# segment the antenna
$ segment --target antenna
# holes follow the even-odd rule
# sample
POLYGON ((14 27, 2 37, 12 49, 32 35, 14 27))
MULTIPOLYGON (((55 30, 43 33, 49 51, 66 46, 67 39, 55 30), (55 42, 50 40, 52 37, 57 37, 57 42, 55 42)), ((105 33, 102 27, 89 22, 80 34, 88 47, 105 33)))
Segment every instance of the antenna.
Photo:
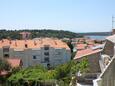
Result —
POLYGON ((113 15, 112 17, 112 29, 114 29, 114 21, 115 23, 114 19, 115 17, 113 15))

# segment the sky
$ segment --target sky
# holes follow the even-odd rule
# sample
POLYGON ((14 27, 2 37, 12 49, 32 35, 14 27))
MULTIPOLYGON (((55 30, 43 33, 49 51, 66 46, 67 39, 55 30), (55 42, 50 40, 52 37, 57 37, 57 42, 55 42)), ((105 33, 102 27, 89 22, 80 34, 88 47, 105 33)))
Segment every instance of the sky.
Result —
POLYGON ((68 30, 74 32, 98 32, 111 31, 112 29, 112 15, 114 15, 115 17, 115 0, 0 0, 0 29, 9 29, 13 30, 28 29, 45 29, 64 30, 68 30))

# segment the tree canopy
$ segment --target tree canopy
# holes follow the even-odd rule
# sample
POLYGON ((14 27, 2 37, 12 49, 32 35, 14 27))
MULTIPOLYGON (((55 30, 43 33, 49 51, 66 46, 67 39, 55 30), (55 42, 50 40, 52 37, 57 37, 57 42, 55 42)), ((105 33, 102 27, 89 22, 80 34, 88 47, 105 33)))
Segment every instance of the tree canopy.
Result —
POLYGON ((31 32, 31 38, 44 37, 48 37, 61 38, 71 38, 82 37, 82 35, 72 32, 68 31, 60 30, 49 30, 43 29, 45 30, 40 30, 34 29, 36 30, 0 30, 0 39, 7 38, 16 39, 20 39, 21 38, 19 33, 22 32, 26 31, 27 32, 31 32))
POLYGON ((11 66, 10 65, 6 60, 0 59, 0 71, 4 70, 8 71, 6 70, 10 70, 11 66))
POLYGON ((22 83, 26 82, 30 82, 28 83, 33 82, 37 82, 39 83, 44 81, 48 82, 46 81, 55 81, 53 82, 57 81, 59 84, 60 82, 63 83, 61 82, 68 83, 69 83, 71 79, 71 75, 74 74, 79 71, 86 72, 87 67, 88 69, 88 64, 87 59, 83 59, 80 63, 75 61, 71 61, 69 62, 58 66, 54 69, 48 70, 42 66, 38 65, 40 66, 30 67, 22 69, 14 74, 13 74, 9 77, 8 81, 16 84, 18 83, 22 84, 20 83, 24 82, 22 83))

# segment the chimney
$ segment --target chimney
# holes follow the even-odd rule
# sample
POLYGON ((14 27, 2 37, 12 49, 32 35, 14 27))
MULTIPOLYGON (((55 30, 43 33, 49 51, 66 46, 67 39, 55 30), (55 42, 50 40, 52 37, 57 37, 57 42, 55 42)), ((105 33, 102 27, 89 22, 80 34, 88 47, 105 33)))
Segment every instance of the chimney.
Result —
POLYGON ((57 43, 58 42, 54 41, 55 45, 57 45, 57 43))
POLYGON ((3 43, 4 41, 2 38, 1 42, 3 43))
POLYGON ((25 44, 25 48, 28 48, 28 46, 29 45, 25 44))
POLYGON ((17 46, 17 42, 15 40, 15 46, 17 46))
POLYGON ((37 44, 35 40, 34 43, 35 47, 37 44))
POLYGON ((10 45, 12 42, 10 39, 9 41, 10 45))
POLYGON ((21 32, 20 35, 21 35, 21 39, 26 40, 30 39, 31 37, 30 38, 31 34, 30 32, 21 32))

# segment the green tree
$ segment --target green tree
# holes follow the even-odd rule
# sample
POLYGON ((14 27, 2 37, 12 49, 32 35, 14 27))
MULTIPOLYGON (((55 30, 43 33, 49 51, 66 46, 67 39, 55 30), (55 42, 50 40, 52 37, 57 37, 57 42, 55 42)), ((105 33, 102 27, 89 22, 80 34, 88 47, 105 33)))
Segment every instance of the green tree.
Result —
POLYGON ((10 71, 11 66, 10 65, 6 60, 0 59, 0 72, 4 70, 8 71, 9 69, 10 71))
MULTIPOLYGON (((4 71, 9 71, 11 67, 7 62, 8 61, 6 61, 2 59, 0 59, 0 74, 1 76, 1 72, 4 71)), ((4 85, 6 81, 6 77, 0 76, 0 84, 1 86, 5 86, 4 85), (2 84, 3 85, 1 85, 1 84, 2 84)))
POLYGON ((83 73, 87 72, 89 70, 89 66, 88 59, 87 57, 82 57, 84 58, 80 61, 79 66, 79 71, 81 71, 83 73))
POLYGON ((38 84, 42 83, 42 84, 46 82, 47 83, 49 82, 50 84, 51 80, 54 84, 56 80, 58 82, 56 83, 62 84, 59 86, 63 86, 64 83, 64 86, 68 85, 70 83, 71 77, 73 77, 72 75, 76 74, 76 72, 81 71, 81 72, 85 72, 88 66, 87 58, 83 58, 85 59, 81 60, 81 62, 73 61, 73 60, 64 64, 60 65, 53 69, 48 70, 42 66, 39 65, 34 67, 30 67, 22 69, 15 73, 11 75, 8 79, 9 82, 13 83, 12 86, 13 86, 17 83, 19 84, 18 86, 22 85, 21 84, 25 85, 23 84, 27 84, 27 86, 31 86, 33 84, 38 83, 38 84))

